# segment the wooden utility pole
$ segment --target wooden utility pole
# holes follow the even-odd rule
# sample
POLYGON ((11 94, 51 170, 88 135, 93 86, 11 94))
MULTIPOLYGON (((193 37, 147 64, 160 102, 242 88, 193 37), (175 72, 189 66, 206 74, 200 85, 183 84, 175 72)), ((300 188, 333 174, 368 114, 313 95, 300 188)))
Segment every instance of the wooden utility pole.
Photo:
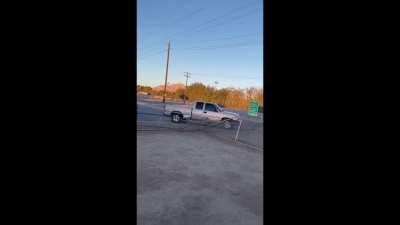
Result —
POLYGON ((167 58, 166 68, 165 79, 164 92, 163 99, 163 103, 165 103, 166 91, 167 84, 168 72, 169 61, 170 47, 170 41, 168 41, 168 45, 167 58))
POLYGON ((186 78, 186 84, 184 94, 184 104, 186 104, 186 100, 187 86, 188 78, 190 77, 189 73, 190 74, 189 72, 185 72, 185 75, 184 75, 186 78))

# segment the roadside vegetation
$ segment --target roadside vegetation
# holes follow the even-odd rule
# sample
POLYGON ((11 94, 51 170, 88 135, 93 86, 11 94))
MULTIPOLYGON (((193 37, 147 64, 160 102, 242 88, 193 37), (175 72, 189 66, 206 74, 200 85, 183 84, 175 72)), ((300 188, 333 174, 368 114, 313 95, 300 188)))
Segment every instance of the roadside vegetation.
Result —
MULTIPOLYGON (((263 112, 263 89, 251 87, 246 89, 228 88, 217 89, 211 86, 207 86, 198 82, 194 83, 187 87, 187 91, 185 94, 185 89, 181 88, 175 91, 167 91, 166 97, 170 99, 177 100, 184 100, 184 98, 189 101, 203 100, 206 101, 214 102, 221 106, 225 108, 229 108, 244 111, 246 111, 250 101, 253 100, 257 102, 260 106, 259 112, 263 112)), ((145 92, 151 95, 161 97, 163 96, 163 91, 155 90, 149 86, 145 86, 137 85, 137 92, 145 92)))

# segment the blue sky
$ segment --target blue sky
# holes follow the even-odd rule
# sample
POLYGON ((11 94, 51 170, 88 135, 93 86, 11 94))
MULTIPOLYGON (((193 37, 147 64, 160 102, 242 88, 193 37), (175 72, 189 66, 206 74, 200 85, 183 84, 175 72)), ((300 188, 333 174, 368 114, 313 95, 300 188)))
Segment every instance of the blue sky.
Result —
POLYGON ((167 41, 171 39, 171 48, 168 81, 170 83, 185 83, 184 71, 192 73, 188 83, 200 82, 210 85, 217 81, 217 88, 228 87, 246 88, 251 86, 262 87, 263 83, 263 19, 262 0, 137 0, 137 7, 137 42, 137 80, 138 84, 154 86, 164 84, 166 57, 167 41))

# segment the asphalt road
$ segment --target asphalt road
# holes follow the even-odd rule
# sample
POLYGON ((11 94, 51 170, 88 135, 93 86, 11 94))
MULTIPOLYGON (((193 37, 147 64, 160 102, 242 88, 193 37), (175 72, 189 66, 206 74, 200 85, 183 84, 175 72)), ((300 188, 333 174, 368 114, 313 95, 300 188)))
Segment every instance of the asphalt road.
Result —
MULTIPOLYGON (((178 124, 170 122, 170 117, 163 115, 163 110, 164 104, 157 100, 150 98, 147 96, 138 95, 137 108, 137 121, 139 129, 154 129, 158 128, 183 129, 193 130, 203 127, 207 134, 219 138, 232 140, 235 138, 239 123, 234 123, 231 128, 227 129, 223 128, 222 124, 219 125, 214 123, 206 123, 195 121, 188 121, 178 124)), ((238 141, 261 149, 263 148, 263 120, 259 117, 255 118, 249 116, 242 112, 240 113, 242 121, 241 127, 238 136, 238 141)), ((176 102, 168 102, 170 103, 177 104, 176 102)))
POLYGON ((144 225, 259 225, 263 223, 263 181, 262 174, 263 152, 252 150, 208 136, 204 133, 152 132, 137 133, 137 203, 138 207, 137 214, 137 224, 144 225))
MULTIPOLYGON (((139 95, 138 96, 138 103, 137 101, 138 109, 138 119, 151 120, 151 117, 148 116, 149 114, 162 115, 163 109, 163 104, 159 100, 153 99, 147 96, 139 95)), ((242 112, 230 109, 226 110, 234 112, 239 113, 240 117, 245 121, 257 122, 258 123, 263 123, 262 114, 261 115, 257 117, 253 117, 249 116, 246 112, 242 112)), ((182 104, 184 103, 170 102, 167 101, 167 105, 168 103, 175 104, 182 104)))
MULTIPOLYGON (((137 201, 138 205, 137 218, 137 224, 150 225, 162 224, 169 225, 203 224, 234 225, 255 225, 262 224, 263 219, 262 166, 263 155, 262 151, 246 149, 232 141, 237 130, 237 124, 230 129, 225 129, 221 127, 203 126, 207 129, 197 132, 177 132, 178 128, 192 128, 204 125, 189 121, 177 124, 171 122, 169 117, 163 115, 163 104, 148 98, 139 98, 137 104, 137 117, 138 127, 169 127, 167 131, 137 133, 138 165, 137 185, 138 183, 137 201)), ((262 149, 262 121, 255 122, 244 120, 239 135, 239 141, 262 149)))
POLYGON ((138 103, 137 106, 137 121, 147 121, 160 120, 159 116, 160 117, 165 120, 169 120, 168 117, 164 116, 163 117, 163 112, 162 108, 157 108, 151 105, 150 106, 143 103, 138 103))

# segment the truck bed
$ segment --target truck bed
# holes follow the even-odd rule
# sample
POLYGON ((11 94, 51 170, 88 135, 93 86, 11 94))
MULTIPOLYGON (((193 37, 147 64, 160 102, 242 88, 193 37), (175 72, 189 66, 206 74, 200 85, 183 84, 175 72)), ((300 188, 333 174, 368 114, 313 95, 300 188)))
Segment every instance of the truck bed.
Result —
POLYGON ((164 114, 170 116, 172 112, 180 112, 183 116, 185 118, 190 118, 191 114, 192 105, 174 104, 166 104, 164 114))

